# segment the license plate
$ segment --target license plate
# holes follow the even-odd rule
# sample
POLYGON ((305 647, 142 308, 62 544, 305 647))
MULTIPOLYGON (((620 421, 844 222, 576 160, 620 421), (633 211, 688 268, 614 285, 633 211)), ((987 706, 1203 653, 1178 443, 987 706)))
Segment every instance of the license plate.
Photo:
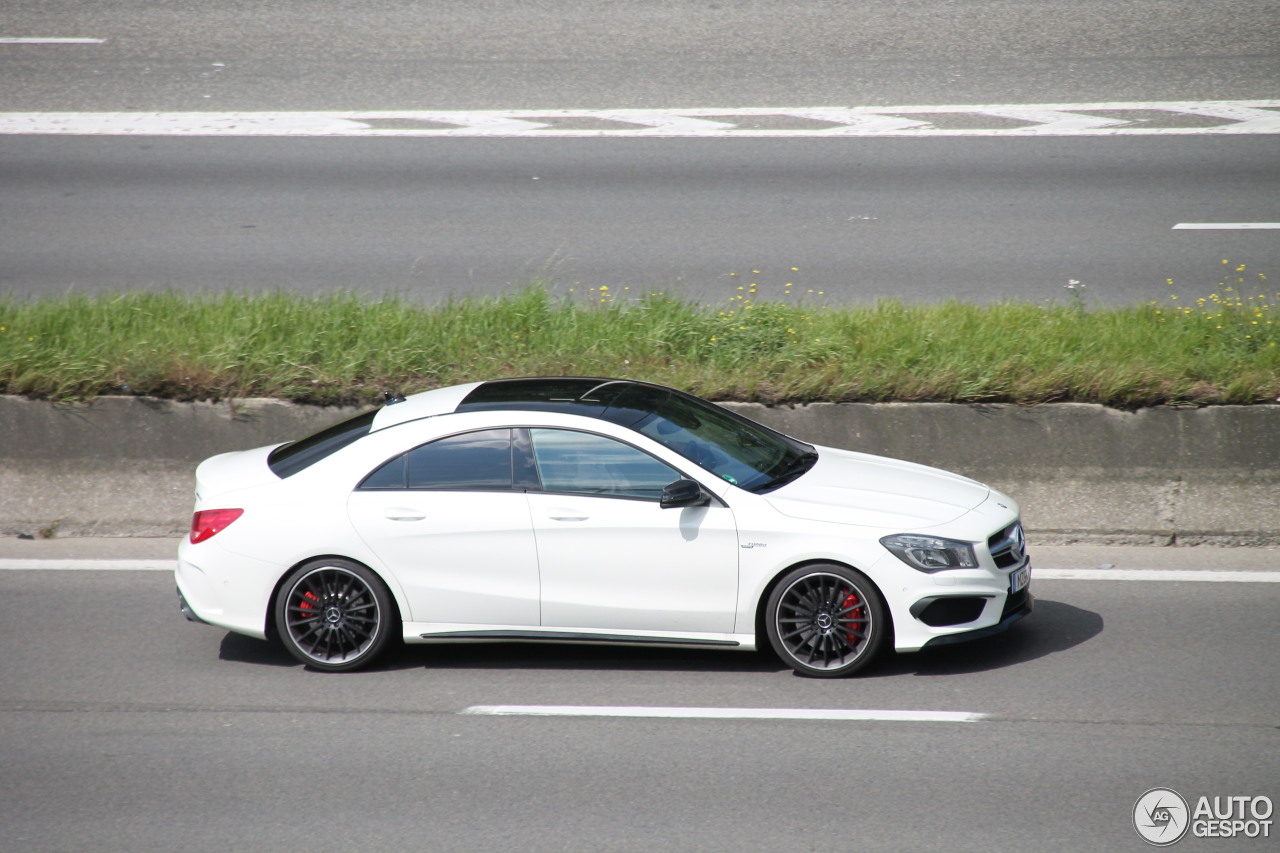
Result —
POLYGON ((1018 593, 1029 585, 1031 569, 1029 565, 1016 571, 1010 575, 1010 594, 1018 593))

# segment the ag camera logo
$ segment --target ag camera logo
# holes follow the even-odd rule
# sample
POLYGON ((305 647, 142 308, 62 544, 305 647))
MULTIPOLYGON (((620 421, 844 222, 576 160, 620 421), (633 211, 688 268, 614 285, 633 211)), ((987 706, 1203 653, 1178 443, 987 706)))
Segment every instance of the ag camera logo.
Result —
POLYGON ((1186 834, 1189 826, 1189 810, 1186 800, 1175 791, 1167 788, 1153 788, 1144 793, 1135 804, 1133 812, 1134 827, 1142 838, 1149 843, 1158 846, 1166 846, 1174 844, 1186 834))

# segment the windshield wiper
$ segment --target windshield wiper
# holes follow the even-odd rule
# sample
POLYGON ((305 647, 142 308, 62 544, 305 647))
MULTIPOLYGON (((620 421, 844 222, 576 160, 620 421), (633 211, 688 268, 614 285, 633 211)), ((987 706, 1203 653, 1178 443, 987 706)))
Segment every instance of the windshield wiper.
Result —
POLYGON ((752 490, 759 495, 776 489, 793 481, 809 471, 818 459, 818 453, 811 451, 801 454, 786 466, 783 471, 762 485, 752 490))

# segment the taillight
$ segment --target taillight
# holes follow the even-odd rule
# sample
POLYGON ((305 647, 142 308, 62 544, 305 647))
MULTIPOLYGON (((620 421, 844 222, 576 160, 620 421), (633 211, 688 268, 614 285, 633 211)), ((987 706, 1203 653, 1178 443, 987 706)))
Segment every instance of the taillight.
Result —
POLYGON ((241 516, 243 513, 243 509, 215 509, 198 511, 193 514, 191 525, 190 540, 193 545, 208 539, 220 532, 241 516))

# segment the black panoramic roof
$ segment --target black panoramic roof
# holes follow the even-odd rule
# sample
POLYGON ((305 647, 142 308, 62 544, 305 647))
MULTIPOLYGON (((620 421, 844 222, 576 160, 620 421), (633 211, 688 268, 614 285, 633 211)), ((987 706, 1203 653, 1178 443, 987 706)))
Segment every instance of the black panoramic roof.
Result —
POLYGON ((673 396, 690 396, 669 388, 633 380, 583 377, 537 377, 489 381, 478 386, 456 407, 458 412, 514 409, 568 413, 597 418, 629 426, 650 413, 663 401, 673 396))

